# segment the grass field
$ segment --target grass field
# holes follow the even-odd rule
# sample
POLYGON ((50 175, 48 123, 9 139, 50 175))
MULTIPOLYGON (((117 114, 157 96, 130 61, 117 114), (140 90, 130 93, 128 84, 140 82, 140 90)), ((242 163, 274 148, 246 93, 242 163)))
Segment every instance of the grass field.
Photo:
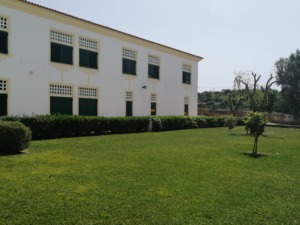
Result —
POLYGON ((71 224, 81 225, 96 224, 160 225, 217 224, 235 224, 239 225, 252 224, 273 225, 282 224, 291 225, 300 223, 300 130, 273 128, 267 128, 265 132, 266 136, 259 139, 258 152, 265 155, 258 158, 252 158, 245 154, 252 151, 253 138, 244 135, 243 126, 230 131, 224 128, 185 130, 169 132, 117 135, 36 141, 32 142, 28 153, 11 156, 0 156, 0 224, 40 225, 71 224))

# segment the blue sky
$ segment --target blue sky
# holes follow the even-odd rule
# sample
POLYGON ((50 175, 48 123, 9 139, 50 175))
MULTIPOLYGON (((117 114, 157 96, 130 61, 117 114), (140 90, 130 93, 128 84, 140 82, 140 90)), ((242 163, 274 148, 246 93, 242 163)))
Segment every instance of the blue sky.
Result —
POLYGON ((198 90, 203 91, 227 89, 233 87, 234 71, 249 70, 262 75, 262 85, 266 81, 270 74, 274 72, 274 64, 280 57, 287 57, 293 52, 300 48, 300 31, 299 27, 300 17, 299 11, 300 5, 299 0, 221 0, 110 0, 28 0, 35 3, 82 18, 134 35, 184 51, 204 57, 204 60, 199 63, 198 90))

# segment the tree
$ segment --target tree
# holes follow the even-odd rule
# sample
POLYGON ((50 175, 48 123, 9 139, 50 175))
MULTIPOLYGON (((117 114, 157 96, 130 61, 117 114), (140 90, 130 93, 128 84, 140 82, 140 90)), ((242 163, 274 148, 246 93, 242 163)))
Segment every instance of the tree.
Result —
POLYGON ((267 116, 265 113, 255 112, 248 112, 244 121, 245 123, 245 129, 247 133, 254 137, 254 144, 252 154, 253 156, 257 156, 258 143, 258 139, 264 132, 264 128, 267 122, 267 116))
POLYGON ((260 89, 261 91, 260 93, 259 89, 259 85, 258 83, 262 75, 258 75, 253 72, 243 71, 238 71, 240 72, 235 72, 235 76, 234 85, 239 89, 241 89, 241 84, 245 86, 244 87, 247 93, 250 103, 250 110, 255 111, 264 111, 264 109, 267 103, 268 99, 268 93, 270 89, 273 84, 277 83, 277 80, 272 81, 274 78, 272 74, 271 74, 264 87, 262 85, 260 89))
POLYGON ((291 54, 288 58, 280 58, 275 64, 275 68, 277 79, 279 83, 282 87, 282 91, 281 91, 283 99, 283 112, 295 114, 299 114, 300 110, 300 50, 296 50, 296 52, 291 54))

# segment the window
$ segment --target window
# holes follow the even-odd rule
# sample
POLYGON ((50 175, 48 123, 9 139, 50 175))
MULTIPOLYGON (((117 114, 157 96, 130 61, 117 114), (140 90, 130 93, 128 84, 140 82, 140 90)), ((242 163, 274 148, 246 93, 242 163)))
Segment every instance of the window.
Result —
POLYGON ((187 116, 189 115, 189 99, 190 98, 186 97, 184 99, 184 115, 187 116))
POLYGON ((151 94, 151 115, 156 115, 156 111, 157 99, 157 95, 155 94, 151 94))
POLYGON ((133 97, 133 93, 131 92, 126 92, 126 116, 132 116, 133 114, 133 109, 132 111, 133 107, 133 103, 132 105, 133 97))
POLYGON ((50 114, 55 114, 72 115, 73 113, 72 107, 73 105, 72 91, 72 87, 67 85, 62 85, 50 84, 50 114))
POLYGON ((136 75, 136 52, 131 50, 125 49, 123 49, 122 69, 122 72, 123 74, 136 75))
POLYGON ((182 69, 182 82, 186 84, 191 84, 191 66, 189 65, 183 64, 182 69))
POLYGON ((98 100, 97 98, 98 94, 98 90, 95 88, 79 87, 78 94, 79 92, 79 115, 90 116, 97 116, 98 114, 98 100))
POLYGON ((93 41, 83 38, 79 38, 79 48, 80 46, 79 53, 79 66, 88 68, 97 69, 98 69, 98 46, 97 42, 93 41))
POLYGON ((8 54, 8 22, 7 18, 3 17, 0 16, 0 54, 8 54))
POLYGON ((51 30, 50 36, 51 42, 51 62, 55 62, 60 63, 72 65, 73 63, 73 48, 72 43, 73 45, 73 39, 72 35, 66 34, 59 32, 51 30))
POLYGON ((7 105, 8 94, 7 93, 7 81, 5 80, 1 80, 0 78, 0 116, 6 116, 8 114, 7 105))
POLYGON ((159 63, 160 65, 159 61, 160 61, 158 57, 152 56, 149 55, 148 58, 148 77, 150 78, 159 79, 159 68, 160 70, 159 63))

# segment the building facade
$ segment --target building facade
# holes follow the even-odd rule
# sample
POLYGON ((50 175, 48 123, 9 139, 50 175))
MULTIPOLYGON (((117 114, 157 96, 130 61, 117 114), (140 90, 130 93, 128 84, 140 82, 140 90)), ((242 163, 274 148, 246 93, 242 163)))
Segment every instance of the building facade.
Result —
POLYGON ((180 115, 197 115, 197 100, 198 62, 203 58, 109 28, 40 6, 35 4, 20 0, 1 0, 0 5, 0 115, 11 115, 62 114, 112 116, 180 115))

